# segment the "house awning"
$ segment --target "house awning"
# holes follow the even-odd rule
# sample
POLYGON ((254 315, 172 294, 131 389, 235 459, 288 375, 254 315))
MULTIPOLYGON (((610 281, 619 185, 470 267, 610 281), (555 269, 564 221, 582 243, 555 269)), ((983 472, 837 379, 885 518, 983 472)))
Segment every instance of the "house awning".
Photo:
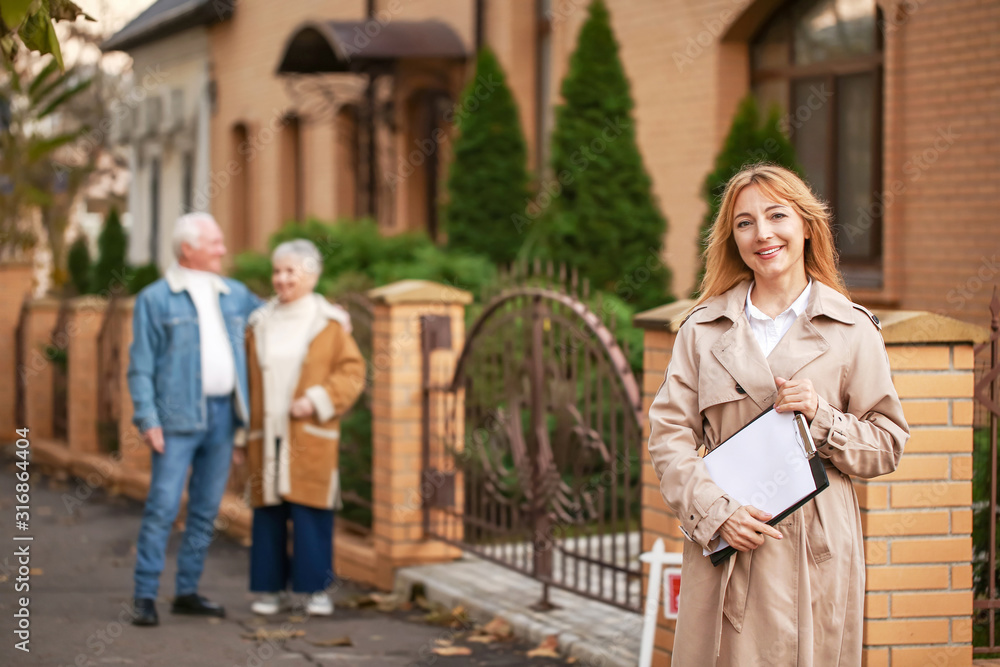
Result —
POLYGON ((424 59, 428 58, 464 60, 469 54, 461 39, 449 25, 439 21, 394 21, 384 24, 374 20, 364 21, 348 21, 306 22, 293 31, 286 44, 278 70, 279 74, 301 73, 305 74, 339 72, 362 72, 380 64, 388 64, 401 59, 424 59))

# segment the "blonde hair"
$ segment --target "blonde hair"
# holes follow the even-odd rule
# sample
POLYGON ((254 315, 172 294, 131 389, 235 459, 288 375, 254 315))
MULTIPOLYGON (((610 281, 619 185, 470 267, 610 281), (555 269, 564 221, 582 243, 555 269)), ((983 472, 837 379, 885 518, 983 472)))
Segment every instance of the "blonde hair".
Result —
POLYGON ((708 244, 704 253, 706 269, 695 306, 710 298, 724 293, 741 282, 753 278, 753 272, 742 259, 734 238, 733 222, 735 203, 738 196, 747 186, 755 185, 770 199, 787 203, 802 217, 808 237, 804 249, 805 270, 808 276, 833 288, 849 299, 850 297, 838 268, 838 257, 832 234, 829 209, 796 174, 782 167, 765 162, 745 167, 727 182, 719 211, 710 231, 708 244))

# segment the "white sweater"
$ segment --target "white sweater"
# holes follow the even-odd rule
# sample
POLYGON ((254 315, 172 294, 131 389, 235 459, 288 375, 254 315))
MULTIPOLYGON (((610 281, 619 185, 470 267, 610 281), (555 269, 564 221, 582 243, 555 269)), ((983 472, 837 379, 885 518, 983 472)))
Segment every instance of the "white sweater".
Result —
POLYGON ((267 385, 264 392, 264 406, 265 420, 269 422, 275 437, 283 438, 288 424, 288 414, 309 341, 310 326, 317 315, 317 303, 312 293, 289 303, 277 303, 264 324, 267 330, 262 352, 269 371, 267 385))

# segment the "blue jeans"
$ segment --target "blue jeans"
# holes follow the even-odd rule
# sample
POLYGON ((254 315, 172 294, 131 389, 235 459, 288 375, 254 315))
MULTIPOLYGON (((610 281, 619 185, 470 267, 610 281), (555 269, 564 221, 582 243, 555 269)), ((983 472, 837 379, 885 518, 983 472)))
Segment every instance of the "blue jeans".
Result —
POLYGON ((177 515, 187 473, 191 469, 188 491, 186 527, 179 552, 175 594, 179 596, 197 592, 207 550, 213 538, 214 523, 227 483, 232 457, 234 430, 234 408, 232 396, 207 398, 207 431, 188 434, 165 434, 164 454, 152 453, 152 476, 138 539, 135 575, 135 598, 156 598, 168 540, 172 525, 177 515))
POLYGON ((295 593, 314 593, 325 590, 334 580, 332 546, 334 511, 309 507, 295 503, 283 502, 279 505, 254 508, 250 557, 250 591, 272 593, 284 591, 290 580, 295 593), (288 520, 293 525, 292 554, 288 553, 288 520))

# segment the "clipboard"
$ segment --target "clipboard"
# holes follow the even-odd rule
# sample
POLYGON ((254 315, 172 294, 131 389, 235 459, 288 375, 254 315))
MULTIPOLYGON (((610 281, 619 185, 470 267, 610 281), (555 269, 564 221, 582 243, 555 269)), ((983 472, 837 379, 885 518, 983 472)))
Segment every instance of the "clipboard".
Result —
MULTIPOLYGON (((830 485, 822 460, 818 455, 804 415, 800 413, 777 413, 772 406, 756 417, 739 431, 705 455, 704 460, 714 481, 729 495, 744 505, 752 505, 775 516, 767 523, 773 527, 830 485)), ((717 566, 725 562, 737 550, 726 543, 722 548, 709 553, 713 565, 717 566)))

